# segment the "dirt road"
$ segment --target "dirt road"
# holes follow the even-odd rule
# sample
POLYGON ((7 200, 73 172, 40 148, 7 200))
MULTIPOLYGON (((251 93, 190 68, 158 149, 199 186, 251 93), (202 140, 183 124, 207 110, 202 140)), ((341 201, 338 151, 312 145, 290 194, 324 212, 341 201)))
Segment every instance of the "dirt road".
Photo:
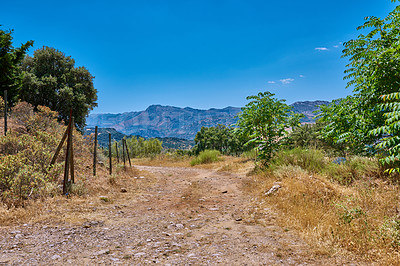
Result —
POLYGON ((135 176, 136 187, 126 187, 119 193, 110 197, 83 200, 81 205, 69 210, 64 222, 45 222, 15 226, 0 226, 0 265, 65 265, 120 264, 141 265, 153 263, 167 265, 205 265, 209 264, 242 265, 358 265, 341 258, 319 256, 312 252, 305 243, 293 233, 277 225, 272 212, 266 209, 258 210, 248 194, 244 192, 243 185, 251 180, 244 174, 231 174, 210 170, 191 168, 176 168, 145 166, 135 166, 144 172, 143 176, 135 176))

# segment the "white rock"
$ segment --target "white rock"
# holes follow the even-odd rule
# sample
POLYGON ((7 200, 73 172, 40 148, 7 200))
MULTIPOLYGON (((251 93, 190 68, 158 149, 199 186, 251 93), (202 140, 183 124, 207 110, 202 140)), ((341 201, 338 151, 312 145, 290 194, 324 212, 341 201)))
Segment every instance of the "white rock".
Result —
POLYGON ((53 260, 61 259, 61 256, 59 255, 55 255, 50 258, 53 260))
POLYGON ((268 196, 278 191, 281 187, 279 184, 276 184, 274 185, 270 188, 268 192, 265 193, 266 196, 268 196))
POLYGON ((182 224, 176 224, 175 226, 177 227, 175 228, 182 229, 184 228, 184 225, 182 224))

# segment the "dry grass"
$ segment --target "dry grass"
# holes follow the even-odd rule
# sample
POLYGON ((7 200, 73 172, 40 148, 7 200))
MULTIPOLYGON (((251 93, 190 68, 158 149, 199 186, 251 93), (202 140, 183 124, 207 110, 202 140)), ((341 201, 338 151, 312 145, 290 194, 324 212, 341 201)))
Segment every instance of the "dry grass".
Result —
POLYGON ((258 197, 262 207, 268 208, 272 206, 279 215, 277 220, 282 226, 296 231, 315 249, 322 254, 342 254, 348 256, 353 256, 369 261, 377 262, 387 265, 397 265, 400 260, 400 218, 399 214, 400 190, 398 185, 382 179, 367 177, 361 178, 355 181, 350 185, 345 185, 325 174, 312 173, 297 165, 288 165, 275 166, 273 171, 255 171, 253 175, 255 182, 247 185, 248 191, 258 197), (275 182, 280 182, 282 188, 275 194, 268 196, 264 195, 275 182))
POLYGON ((32 224, 38 223, 45 224, 55 224, 60 223, 79 224, 91 220, 106 220, 108 216, 104 216, 97 210, 101 210, 105 204, 118 204, 119 201, 124 201, 126 196, 133 199, 141 193, 141 186, 152 184, 153 179, 149 173, 137 170, 138 169, 128 167, 124 170, 122 165, 114 176, 110 176, 106 167, 98 167, 96 178, 88 174, 87 177, 79 176, 76 183, 83 193, 76 193, 68 197, 57 195, 53 197, 39 199, 35 201, 31 201, 23 208, 13 208, 9 209, 4 206, 0 206, 0 225, 32 224), (142 180, 139 185, 135 176, 146 176, 146 180, 142 180), (110 199, 106 202, 99 198, 104 196, 110 199), (129 189, 128 193, 122 193, 121 188, 129 189), (109 182, 112 177, 113 181, 109 182))

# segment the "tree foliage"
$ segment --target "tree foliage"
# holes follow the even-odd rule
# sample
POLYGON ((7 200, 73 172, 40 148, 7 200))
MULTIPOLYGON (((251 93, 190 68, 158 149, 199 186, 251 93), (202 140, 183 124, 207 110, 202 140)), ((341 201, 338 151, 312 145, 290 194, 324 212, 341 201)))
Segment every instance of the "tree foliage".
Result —
POLYGON ((349 63, 347 67, 345 79, 349 79, 347 86, 353 88, 354 95, 353 98, 354 102, 348 108, 346 116, 348 124, 356 124, 349 127, 346 134, 351 135, 355 133, 360 135, 373 142, 375 150, 379 152, 383 157, 382 161, 391 165, 392 170, 399 169, 397 166, 400 157, 398 156, 399 134, 398 94, 400 85, 400 77, 399 73, 400 65, 400 6, 398 6, 384 18, 371 17, 367 17, 365 23, 357 29, 367 33, 361 34, 355 39, 344 43, 345 47, 343 53, 343 57, 349 58, 349 63))
POLYGON ((375 137, 370 135, 369 131, 373 129, 373 123, 368 113, 365 112, 361 109, 359 104, 360 98, 352 96, 349 96, 345 98, 336 100, 327 106, 321 106, 320 113, 318 116, 318 123, 326 125, 319 130, 323 140, 332 146, 339 148, 343 151, 343 155, 350 154, 369 154, 373 153, 370 148, 375 141, 375 137))
POLYGON ((248 96, 247 99, 251 101, 243 108, 241 113, 239 113, 237 125, 239 128, 238 132, 239 132, 250 137, 249 143, 253 143, 258 147, 259 153, 259 157, 264 164, 268 163, 272 157, 274 152, 278 150, 282 139, 287 133, 285 129, 299 124, 299 121, 302 116, 301 114, 296 114, 292 111, 290 106, 286 105, 283 100, 280 100, 273 98, 274 94, 269 92, 261 92, 255 96, 248 96))
MULTIPOLYGON (((162 149, 162 142, 156 138, 152 138, 147 140, 141 137, 139 137, 133 136, 129 138, 125 138, 129 153, 130 158, 152 157, 156 156, 156 155, 161 153, 162 149)), ((121 141, 117 142, 118 147, 118 151, 120 158, 122 155, 122 143, 123 139, 121 141)), ((114 156, 116 156, 115 145, 117 144, 114 144, 112 149, 113 155, 114 156)))
POLYGON ((22 64, 22 69, 24 74, 22 89, 20 95, 22 100, 29 102, 36 107, 40 105, 46 106, 59 113, 59 118, 67 122, 69 117, 69 112, 71 108, 74 116, 76 127, 82 131, 85 125, 86 117, 90 111, 97 105, 97 91, 94 87, 93 82, 94 77, 90 73, 85 67, 75 67, 75 61, 70 56, 66 56, 63 52, 50 47, 43 47, 35 51, 33 57, 27 55, 22 64))
POLYGON ((8 96, 8 104, 15 103, 18 98, 21 85, 21 81, 22 77, 21 72, 19 66, 21 62, 24 58, 25 54, 29 47, 33 46, 33 41, 29 41, 22 45, 18 48, 14 48, 12 42, 13 38, 12 36, 13 30, 5 31, 0 29, 0 82, 1 96, 4 96, 4 90, 7 90, 8 96))
POLYGON ((230 128, 223 125, 219 125, 215 127, 202 127, 200 131, 196 133, 195 140, 196 145, 194 148, 194 152, 197 154, 203 151, 208 150, 217 150, 223 154, 228 155, 238 155, 245 151, 252 149, 254 145, 245 145, 250 140, 246 135, 240 134, 235 133, 236 128, 230 128))

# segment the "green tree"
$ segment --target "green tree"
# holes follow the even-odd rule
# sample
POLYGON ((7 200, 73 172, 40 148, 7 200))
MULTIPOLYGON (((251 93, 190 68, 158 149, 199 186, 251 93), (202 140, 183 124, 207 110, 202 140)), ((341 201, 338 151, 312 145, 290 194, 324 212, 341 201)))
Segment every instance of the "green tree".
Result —
POLYGON ((286 105, 284 100, 280 100, 273 98, 274 94, 269 92, 261 92, 255 96, 248 96, 246 100, 251 100, 242 110, 242 111, 238 116, 239 119, 237 125, 239 128, 238 133, 244 134, 250 137, 250 143, 254 143, 258 146, 259 154, 259 159, 262 159, 263 164, 267 164, 271 159, 275 151, 279 150, 280 142, 287 133, 285 129, 299 124, 302 114, 296 114, 292 111, 290 106, 286 105))
POLYGON ((349 57, 349 62, 345 78, 350 80, 348 83, 348 87, 352 86, 357 104, 357 109, 364 124, 368 125, 364 133, 369 129, 370 136, 374 140, 376 152, 377 150, 382 157, 382 161, 388 164, 391 170, 399 171, 399 162, 400 158, 399 153, 400 149, 398 147, 400 143, 398 94, 400 85, 400 77, 399 73, 400 65, 400 6, 398 6, 384 18, 371 17, 367 17, 365 23, 357 29, 362 30, 367 34, 360 34, 356 39, 346 42, 343 57, 349 57))
POLYGON ((321 106, 319 115, 318 116, 318 122, 325 125, 320 131, 321 136, 328 144, 341 150, 343 155, 352 154, 364 155, 374 152, 369 149, 376 139, 368 133, 373 129, 373 123, 368 113, 364 112, 360 107, 360 98, 352 96, 347 97, 333 101, 330 105, 325 106, 321 106))
POLYGON ((254 147, 251 145, 245 145, 249 140, 244 134, 235 134, 235 128, 230 128, 223 125, 219 125, 214 127, 202 127, 200 131, 196 133, 195 140, 196 145, 193 149, 196 154, 198 154, 202 151, 209 150, 217 150, 226 155, 238 155, 245 151, 252 149, 254 147))
POLYGON ((19 96, 19 93, 21 86, 22 75, 19 67, 21 62, 24 58, 26 51, 33 45, 33 41, 29 41, 22 45, 18 48, 14 48, 12 42, 13 38, 12 36, 13 30, 5 31, 0 29, 0 82, 1 96, 4 97, 4 90, 7 90, 8 96, 8 104, 16 103, 19 96))
POLYGON ((63 52, 46 46, 35 51, 33 57, 27 55, 22 64, 22 69, 24 74, 22 90, 20 95, 22 100, 30 103, 36 107, 39 105, 44 105, 59 113, 59 118, 67 122, 69 117, 69 112, 71 107, 77 128, 82 131, 85 126, 86 118, 90 110, 97 106, 97 91, 94 87, 93 82, 94 77, 90 73, 85 67, 75 67, 75 61, 70 56, 66 56, 63 52))

